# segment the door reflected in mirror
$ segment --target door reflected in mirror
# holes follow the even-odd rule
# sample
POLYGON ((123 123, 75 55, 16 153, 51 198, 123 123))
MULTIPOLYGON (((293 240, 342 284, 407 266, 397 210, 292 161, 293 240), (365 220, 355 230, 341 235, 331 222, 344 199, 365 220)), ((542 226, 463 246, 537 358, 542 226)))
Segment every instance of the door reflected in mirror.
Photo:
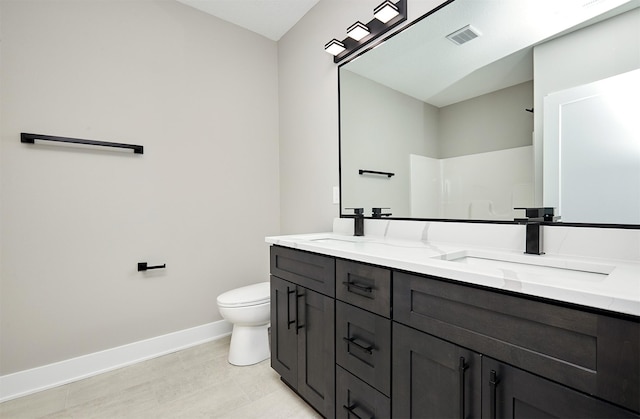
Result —
POLYGON ((544 166, 545 180, 545 202, 558 209, 565 222, 640 224, 640 118, 640 102, 637 97, 640 92, 640 69, 591 83, 575 87, 545 96, 544 166))

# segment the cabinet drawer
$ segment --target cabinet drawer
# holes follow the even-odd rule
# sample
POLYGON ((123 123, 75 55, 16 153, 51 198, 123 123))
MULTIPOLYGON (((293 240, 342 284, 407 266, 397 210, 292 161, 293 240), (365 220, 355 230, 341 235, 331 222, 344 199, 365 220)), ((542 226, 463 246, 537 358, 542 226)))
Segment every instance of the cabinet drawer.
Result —
POLYGON ((378 418, 385 419, 391 417, 390 412, 390 399, 384 395, 338 366, 336 366, 336 418, 378 418))
POLYGON ((271 264, 270 270, 271 274, 281 278, 331 297, 335 297, 335 261, 333 258, 316 254, 278 246, 271 246, 270 250, 271 264))
POLYGON ((391 270, 364 264, 338 259, 336 262, 336 298, 364 309, 386 317, 390 317, 391 281, 391 270))
POLYGON ((394 320, 574 388, 598 396, 636 411, 640 409, 640 387, 638 383, 638 373, 640 366, 640 328, 637 321, 624 320, 556 304, 453 283, 435 278, 394 272, 394 320))
POLYGON ((336 362, 350 372, 388 396, 390 395, 391 329, 391 321, 378 315, 363 310, 339 301, 336 304, 336 362))

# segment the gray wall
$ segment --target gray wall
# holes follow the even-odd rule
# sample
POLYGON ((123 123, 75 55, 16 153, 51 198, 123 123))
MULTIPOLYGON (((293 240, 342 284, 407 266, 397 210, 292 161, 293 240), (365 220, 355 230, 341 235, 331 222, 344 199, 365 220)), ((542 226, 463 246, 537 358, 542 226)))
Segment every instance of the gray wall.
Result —
POLYGON ((1 73, 0 79, 1 157, 1 274, 0 375, 15 372, 222 319, 216 307, 216 295, 231 288, 268 279, 268 250, 263 236, 279 233, 277 43, 178 3, 164 0, 126 1, 1 1, 0 5, 1 73), (46 145, 31 146, 19 143, 19 132, 27 132, 139 144, 145 147, 144 155, 46 145), (167 270, 144 274, 136 272, 136 262, 167 263, 167 270))
POLYGON ((446 158, 527 146, 532 144, 533 122, 533 115, 524 109, 533 107, 533 82, 529 81, 454 104, 440 108, 439 116, 440 130, 440 158, 446 158))

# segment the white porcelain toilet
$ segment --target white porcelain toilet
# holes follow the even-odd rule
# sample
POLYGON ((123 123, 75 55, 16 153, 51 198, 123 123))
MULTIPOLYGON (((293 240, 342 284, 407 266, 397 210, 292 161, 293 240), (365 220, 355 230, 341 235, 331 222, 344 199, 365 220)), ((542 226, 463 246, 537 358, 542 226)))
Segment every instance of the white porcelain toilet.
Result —
POLYGON ((224 319, 233 324, 233 327, 228 359, 229 363, 240 366, 251 365, 262 361, 270 357, 268 330, 270 323, 270 282, 263 282, 231 290, 222 294, 217 297, 217 303, 220 313, 224 319))

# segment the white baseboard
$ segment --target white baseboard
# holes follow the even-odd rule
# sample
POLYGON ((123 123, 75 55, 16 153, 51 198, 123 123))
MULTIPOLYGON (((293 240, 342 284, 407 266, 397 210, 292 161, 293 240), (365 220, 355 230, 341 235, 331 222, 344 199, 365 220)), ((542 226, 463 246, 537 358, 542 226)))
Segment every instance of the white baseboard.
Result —
POLYGON ((9 400, 65 384, 133 364, 230 335, 233 325, 224 320, 215 322, 183 330, 86 355, 11 374, 0 376, 0 402, 9 400))

